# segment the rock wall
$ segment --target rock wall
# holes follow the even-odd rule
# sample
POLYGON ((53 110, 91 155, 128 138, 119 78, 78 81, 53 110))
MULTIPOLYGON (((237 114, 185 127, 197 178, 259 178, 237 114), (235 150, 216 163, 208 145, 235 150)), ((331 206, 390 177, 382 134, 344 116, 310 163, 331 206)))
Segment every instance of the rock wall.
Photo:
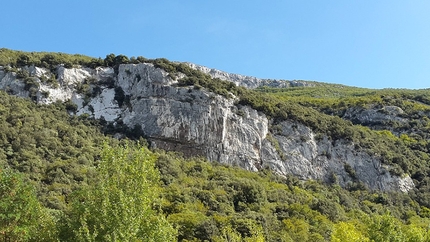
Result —
POLYGON ((292 174, 302 179, 311 179, 322 180, 329 183, 337 183, 344 187, 350 185, 356 181, 362 182, 371 189, 375 189, 387 191, 392 190, 398 190, 406 192, 414 187, 414 183, 410 177, 401 177, 393 176, 388 172, 389 167, 382 165, 378 157, 372 156, 365 152, 361 151, 355 151, 354 144, 340 140, 333 142, 325 136, 317 136, 306 126, 288 121, 285 121, 276 126, 277 132, 273 134, 274 138, 274 142, 267 138, 262 151, 262 160, 273 169, 283 174, 292 174), (278 143, 279 149, 275 149, 273 143, 278 143))
MULTIPOLYGON (((255 171, 267 167, 282 175, 292 174, 302 179, 317 179, 329 182, 337 182, 344 187, 355 181, 360 181, 372 189, 408 191, 415 186, 409 176, 399 177, 391 175, 388 171, 389 167, 384 167, 377 157, 355 150, 353 144, 342 141, 333 142, 321 135, 317 137, 308 127, 288 120, 274 126, 266 116, 249 107, 236 105, 234 98, 229 99, 204 90, 191 87, 177 87, 177 81, 170 78, 166 72, 149 64, 128 64, 119 66, 117 73, 111 68, 100 68, 92 69, 59 67, 55 73, 57 84, 45 81, 52 75, 48 70, 35 67, 24 68, 35 83, 31 84, 37 89, 31 93, 27 89, 25 80, 17 78, 17 74, 0 69, 0 88, 14 95, 25 97, 32 95, 34 100, 43 103, 49 103, 59 100, 63 101, 70 100, 77 105, 77 114, 89 114, 98 119, 102 118, 114 124, 121 122, 130 128, 141 131, 154 147, 170 150, 180 151, 187 155, 197 155, 204 156, 213 161, 240 166, 248 170, 255 171), (277 130, 272 133, 268 130, 277 130)), ((240 82, 240 78, 232 81, 240 82)))

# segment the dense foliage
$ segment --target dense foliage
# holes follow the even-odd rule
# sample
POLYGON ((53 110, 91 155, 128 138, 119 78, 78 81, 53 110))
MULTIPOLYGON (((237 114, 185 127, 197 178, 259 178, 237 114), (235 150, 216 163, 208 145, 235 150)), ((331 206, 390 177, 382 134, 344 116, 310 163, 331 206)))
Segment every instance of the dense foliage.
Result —
POLYGON ((66 210, 64 219, 60 221, 60 237, 62 241, 148 241, 161 242, 174 240, 176 233, 172 226, 152 208, 160 195, 159 182, 159 173, 154 166, 156 155, 143 147, 128 146, 113 148, 105 145, 101 157, 101 162, 97 168, 98 176, 94 185, 82 188, 71 196, 70 203, 70 208, 66 210))
POLYGON ((73 65, 80 65, 89 67, 93 67, 102 66, 104 63, 102 59, 98 59, 78 54, 72 55, 62 53, 44 52, 31 52, 15 51, 3 48, 0 48, 0 66, 8 66, 12 67, 27 66, 33 65, 48 68, 52 70, 58 65, 61 64, 68 68, 73 67, 73 65))
POLYGON ((38 186, 37 192, 43 204, 50 208, 61 209, 65 202, 65 196, 78 187, 87 183, 92 179, 94 171, 93 167, 97 163, 103 141, 105 138, 99 130, 93 126, 95 122, 68 114, 65 104, 58 103, 54 105, 38 105, 23 99, 10 96, 0 91, 0 164, 24 173, 38 186))
MULTIPOLYGON (((418 188, 407 194, 370 191, 358 184, 345 190, 334 183, 328 185, 313 181, 300 181, 293 177, 282 178, 266 170, 254 173, 206 161, 200 158, 186 159, 179 154, 148 150, 136 141, 114 139, 108 134, 127 131, 133 139, 139 139, 137 133, 120 126, 113 127, 87 117, 70 115, 74 111, 72 103, 41 105, 0 92, 0 241, 51 241, 62 240, 85 241, 128 241, 132 239, 159 241, 429 241, 430 197, 429 135, 430 123, 430 90, 374 90, 318 83, 315 87, 274 88, 246 89, 197 71, 182 63, 174 63, 164 59, 149 60, 142 57, 134 58, 111 54, 104 59, 57 53, 23 52, 0 49, 0 64, 15 72, 19 66, 35 65, 53 69, 62 64, 67 68, 77 65, 90 67, 111 66, 117 71, 120 63, 150 63, 167 71, 171 78, 178 78, 182 72, 186 77, 179 79, 179 85, 207 90, 236 100, 236 105, 249 105, 272 118, 272 132, 276 133, 278 123, 287 118, 306 125, 319 135, 328 137, 334 142, 341 140, 353 142, 356 149, 378 155, 385 164, 391 165, 393 173, 411 175, 418 188), (405 122, 360 123, 357 119, 345 119, 345 113, 351 110, 381 109, 386 106, 395 106, 403 109, 405 122)), ((124 94, 117 90, 115 98, 126 102, 124 94)))
POLYGON ((52 218, 40 204, 37 198, 33 188, 26 180, 23 175, 15 172, 9 169, 0 169, 0 241, 22 241, 31 239, 36 240, 43 240, 51 238, 53 234, 51 232, 48 228, 54 224, 52 218))
POLYGON ((254 173, 215 163, 209 163, 202 159, 185 160, 176 154, 160 152, 157 166, 162 174, 161 178, 164 184, 164 195, 166 200, 162 207, 171 223, 179 228, 178 240, 226 241, 227 234, 234 233, 243 238, 252 238, 251 241, 305 241, 428 241, 430 234, 427 226, 429 219, 426 214, 428 209, 420 206, 405 194, 372 192, 364 190, 350 191, 343 189, 336 185, 329 186, 313 181, 302 182, 293 177, 283 178, 273 174, 268 170, 254 173))

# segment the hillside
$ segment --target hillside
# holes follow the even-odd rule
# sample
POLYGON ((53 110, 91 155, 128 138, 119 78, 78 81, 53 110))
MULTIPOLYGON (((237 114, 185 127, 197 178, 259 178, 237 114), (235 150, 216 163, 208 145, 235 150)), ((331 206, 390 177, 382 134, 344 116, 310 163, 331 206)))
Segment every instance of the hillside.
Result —
MULTIPOLYGON (((148 143, 152 151, 143 149, 160 173, 160 188, 153 186, 161 200, 153 201, 151 208, 157 218, 167 217, 167 222, 177 229, 177 240, 224 241, 245 238, 252 241, 344 241, 354 236, 360 241, 382 241, 391 236, 393 241, 425 241, 429 238, 427 226, 430 201, 428 182, 428 133, 430 109, 430 90, 373 90, 321 83, 288 81, 266 81, 215 71, 205 71, 192 64, 170 62, 165 59, 152 60, 109 55, 103 60, 83 56, 52 53, 29 53, 0 49, 0 89, 6 91, 1 93, 2 133, 0 157, 3 170, 22 173, 24 180, 29 179, 41 204, 64 225, 81 226, 73 218, 75 192, 98 186, 103 171, 98 168, 106 158, 101 154, 111 149, 118 150, 127 145, 133 147, 148 143), (259 85, 250 86, 250 80, 259 85)), ((48 232, 64 240, 71 232, 60 224, 48 232)), ((136 196, 126 190, 123 196, 136 196)), ((90 234, 98 228, 89 226, 90 234)), ((7 202, 1 209, 8 209, 7 202)))

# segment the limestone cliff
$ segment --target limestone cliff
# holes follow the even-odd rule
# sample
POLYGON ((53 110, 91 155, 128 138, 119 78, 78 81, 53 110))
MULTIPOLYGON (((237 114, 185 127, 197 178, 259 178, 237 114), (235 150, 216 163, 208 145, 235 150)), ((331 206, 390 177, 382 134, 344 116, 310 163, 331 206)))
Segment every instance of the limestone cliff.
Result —
MULTIPOLYGON (((301 124, 287 120, 273 126, 273 121, 250 107, 237 105, 236 98, 226 98, 201 88, 177 86, 179 74, 174 79, 166 72, 148 63, 141 64, 122 64, 115 70, 109 67, 100 67, 95 69, 83 68, 66 68, 60 65, 53 74, 47 69, 35 67, 26 67, 19 70, 21 74, 0 68, 0 88, 11 94, 31 98, 40 103, 48 103, 71 100, 77 106, 76 115, 87 114, 97 119, 103 119, 115 125, 122 124, 141 133, 154 147, 180 151, 187 155, 202 155, 213 161, 235 165, 254 171, 267 167, 282 175, 292 174, 304 179, 317 179, 329 182, 337 182, 344 187, 355 181, 360 181, 372 189, 408 191, 415 186, 409 176, 400 177, 389 174, 389 168, 382 165, 378 157, 362 151, 355 151, 354 144, 342 140, 332 141, 323 135, 318 137, 311 129, 301 124)), ((239 85, 253 88, 265 84, 262 80, 211 70, 198 66, 192 67, 220 78, 232 81, 239 85)))

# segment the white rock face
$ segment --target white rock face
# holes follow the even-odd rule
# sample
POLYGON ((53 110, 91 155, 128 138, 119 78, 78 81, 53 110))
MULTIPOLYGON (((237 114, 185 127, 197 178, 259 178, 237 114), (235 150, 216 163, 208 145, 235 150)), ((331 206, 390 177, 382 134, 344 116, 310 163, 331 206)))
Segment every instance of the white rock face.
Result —
POLYGON ((261 79, 254 77, 224 72, 219 70, 191 63, 186 63, 192 68, 200 71, 204 73, 208 74, 213 78, 218 78, 224 80, 230 81, 234 83, 238 86, 243 86, 247 88, 251 88, 251 89, 260 87, 264 86, 273 87, 277 87, 281 88, 285 87, 308 86, 314 86, 313 84, 305 81, 291 81, 283 80, 265 79, 261 79))
MULTIPOLYGON (((239 166, 252 171, 267 167, 282 175, 292 174, 302 179, 315 179, 329 181, 335 177, 340 185, 345 186, 354 181, 361 181, 371 189, 408 191, 415 186, 409 176, 401 177, 391 175, 388 171, 389 167, 384 167, 378 158, 364 152, 356 151, 353 144, 340 141, 332 142, 325 137, 319 138, 306 126, 289 121, 285 121, 277 125, 277 132, 272 134, 268 131, 270 122, 264 115, 249 107, 235 105, 235 99, 228 99, 222 96, 192 87, 177 87, 177 81, 170 78, 166 72, 149 64, 128 64, 119 66, 117 74, 110 68, 83 69, 58 67, 58 86, 41 81, 50 75, 49 70, 35 67, 27 68, 30 75, 39 84, 35 101, 43 103, 71 100, 77 107, 77 115, 88 114, 98 119, 103 118, 109 122, 116 123, 121 122, 131 129, 141 132, 148 141, 155 147, 182 152, 186 155, 198 155, 206 157, 210 160, 239 166), (74 87, 85 83, 91 87, 88 93, 78 93, 74 87), (353 174, 347 172, 347 167, 352 168, 353 174), (47 98, 42 92, 49 92, 47 98), (96 82, 88 84, 89 79, 96 82)), ((16 73, 7 73, 0 67, 0 88, 20 97, 29 97, 29 92, 25 90, 25 83, 16 77, 16 73)), ((231 78, 240 85, 255 87, 261 84, 259 80, 241 76, 206 70, 210 75, 227 79, 231 78)), ((386 107, 386 113, 393 114, 401 111, 392 107, 386 107)))
POLYGON ((81 95, 73 96, 75 97, 71 100, 78 105, 78 110, 77 115, 81 115, 85 113, 93 115, 97 120, 102 118, 109 122, 115 121, 119 118, 122 111, 114 99, 115 91, 113 88, 106 88, 100 94, 93 98, 91 100, 87 105, 83 105, 83 99, 81 95))
POLYGON ((353 144, 340 141, 333 143, 325 137, 318 139, 315 138, 315 134, 306 126, 288 121, 285 121, 280 124, 280 132, 274 135, 279 144, 280 152, 275 150, 271 142, 267 141, 263 146, 262 154, 262 158, 272 169, 276 170, 285 175, 289 174, 293 174, 303 179, 309 179, 322 180, 330 182, 334 174, 337 178, 337 182, 342 186, 346 186, 352 183, 355 179, 364 183, 370 188, 384 191, 397 190, 406 192, 413 188, 414 184, 412 180, 409 176, 402 177, 392 176, 389 172, 387 167, 382 165, 379 159, 371 156, 365 152, 356 151, 353 144), (351 167, 355 175, 348 174, 345 168, 347 166, 351 167), (283 154, 283 159, 281 158, 279 153, 283 154))
POLYGON ((90 69, 84 68, 86 69, 80 68, 70 68, 70 69, 60 66, 57 70, 58 79, 59 79, 61 86, 66 87, 72 88, 77 84, 82 82, 87 78, 88 78, 92 77, 92 70, 90 69))
POLYGON ((205 91, 195 90, 191 87, 181 88, 171 86, 177 82, 167 77, 167 73, 148 64, 141 64, 137 65, 120 65, 117 84, 123 89, 125 94, 130 96, 131 109, 125 110, 121 117, 124 123, 130 127, 139 126, 147 138, 157 147, 172 150, 179 150, 187 154, 205 156, 209 159, 225 163, 238 165, 247 169, 256 171, 260 167, 261 159, 259 152, 264 138, 268 129, 268 120, 263 116, 259 115, 256 111, 246 107, 242 108, 241 112, 242 116, 238 115, 238 109, 234 104, 234 100, 225 98, 205 91))
POLYGON ((15 73, 7 73, 2 69, 0 69, 0 89, 5 91, 13 95, 15 95, 21 97, 27 97, 29 96, 29 92, 25 90, 25 83, 17 78, 15 73))

